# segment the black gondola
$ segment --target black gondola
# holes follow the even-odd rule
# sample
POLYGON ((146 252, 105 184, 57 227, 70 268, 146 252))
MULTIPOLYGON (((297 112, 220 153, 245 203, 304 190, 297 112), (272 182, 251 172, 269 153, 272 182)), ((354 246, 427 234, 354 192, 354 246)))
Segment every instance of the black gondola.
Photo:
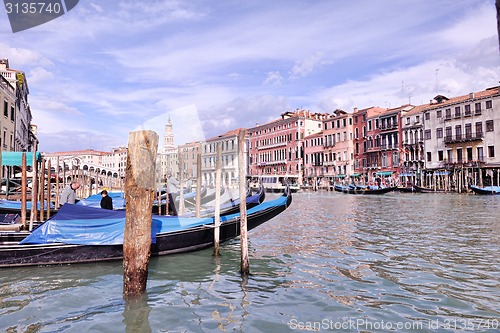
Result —
POLYGON ((350 185, 341 185, 335 184, 334 189, 335 191, 344 193, 348 194, 371 195, 376 195, 383 194, 394 191, 398 188, 396 187, 384 187, 380 188, 375 186, 350 185))
MULTIPOLYGON (((67 264, 119 260, 123 258, 122 244, 106 245, 92 245, 70 244, 60 242, 56 243, 6 245, 0 246, 0 267, 10 267, 67 264)), ((165 232, 160 232, 155 234, 156 241, 151 245, 151 255, 155 256, 194 251, 213 246, 214 240, 214 229, 213 218, 206 218, 207 223, 165 232)), ((292 198, 291 193, 288 188, 283 196, 271 201, 263 203, 248 210, 247 215, 247 226, 250 230, 271 219, 285 210, 291 204, 292 198)), ((220 241, 223 242, 236 237, 240 235, 240 223, 239 214, 234 214, 221 217, 220 236, 220 241)), ((187 219, 178 225, 188 224, 190 218, 176 217, 170 217, 172 219, 187 219)), ((166 221, 169 217, 163 217, 154 216, 153 219, 166 221)), ((30 242, 29 238, 35 234, 33 233, 22 242, 30 242)), ((117 214, 119 211, 107 211, 111 214, 117 214)), ((79 209, 98 209, 92 208, 80 207, 79 209)), ((38 230, 43 230, 43 225, 38 230)), ((63 206, 61 211, 65 211, 63 206)))

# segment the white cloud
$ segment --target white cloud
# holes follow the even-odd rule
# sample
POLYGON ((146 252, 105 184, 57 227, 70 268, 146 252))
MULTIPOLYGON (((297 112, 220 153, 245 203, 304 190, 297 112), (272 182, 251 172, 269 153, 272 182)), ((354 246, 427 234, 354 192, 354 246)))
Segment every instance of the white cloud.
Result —
POLYGON ((280 73, 279 71, 272 71, 267 73, 267 76, 263 83, 266 85, 281 85, 283 78, 280 73))

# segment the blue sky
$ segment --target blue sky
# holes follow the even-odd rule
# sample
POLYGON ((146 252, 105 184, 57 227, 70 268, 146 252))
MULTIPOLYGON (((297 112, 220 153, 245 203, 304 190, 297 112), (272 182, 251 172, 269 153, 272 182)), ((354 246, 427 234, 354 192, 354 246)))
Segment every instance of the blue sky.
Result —
POLYGON ((65 15, 43 25, 13 34, 4 8, 0 9, 0 58, 9 58, 10 68, 26 71, 30 93, 30 103, 42 151, 51 152, 90 148, 105 151, 127 144, 129 131, 153 128, 162 137, 167 118, 172 117, 177 144, 215 136, 239 127, 249 127, 278 118, 282 112, 303 108, 318 112, 331 112, 338 108, 351 112, 354 107, 396 107, 407 103, 424 104, 438 94, 456 96, 498 85, 500 78, 500 60, 494 0, 348 0, 203 1, 139 1, 125 0, 103 1, 80 0, 79 4, 65 15))

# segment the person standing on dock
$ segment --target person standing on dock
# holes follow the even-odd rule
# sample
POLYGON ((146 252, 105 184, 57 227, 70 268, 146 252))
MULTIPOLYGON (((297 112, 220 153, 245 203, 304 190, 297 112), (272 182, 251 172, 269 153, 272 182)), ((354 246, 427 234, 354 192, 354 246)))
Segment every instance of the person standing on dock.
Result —
POLYGON ((102 209, 106 209, 113 210, 113 206, 112 199, 108 194, 107 190, 104 190, 101 192, 102 198, 100 202, 100 205, 102 209))
POLYGON ((70 185, 65 188, 61 194, 60 199, 60 206, 64 205, 65 203, 74 204, 75 204, 76 200, 76 190, 82 185, 78 182, 72 182, 70 185))

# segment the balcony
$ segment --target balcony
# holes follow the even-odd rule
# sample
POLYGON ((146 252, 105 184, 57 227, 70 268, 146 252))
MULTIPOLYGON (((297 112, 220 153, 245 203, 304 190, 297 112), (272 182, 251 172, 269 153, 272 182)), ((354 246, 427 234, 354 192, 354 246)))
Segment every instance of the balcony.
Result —
POLYGON ((448 135, 444 137, 444 140, 445 144, 449 144, 465 142, 482 140, 484 136, 484 132, 480 132, 476 133, 469 133, 454 135, 448 135))
POLYGON ((398 149, 398 144, 381 144, 380 147, 381 150, 389 150, 398 149))
POLYGON ((268 149, 280 147, 287 146, 287 142, 282 142, 278 143, 274 143, 274 144, 258 146, 257 149, 257 150, 268 149))
POLYGON ((393 130, 398 128, 398 124, 396 123, 397 124, 390 123, 392 124, 384 124, 379 127, 380 130, 382 131, 393 130))
POLYGON ((463 167, 461 166, 468 167, 477 167, 483 165, 485 162, 485 157, 483 156, 479 156, 478 158, 474 159, 446 159, 441 163, 446 167, 450 168, 457 167, 463 167))

